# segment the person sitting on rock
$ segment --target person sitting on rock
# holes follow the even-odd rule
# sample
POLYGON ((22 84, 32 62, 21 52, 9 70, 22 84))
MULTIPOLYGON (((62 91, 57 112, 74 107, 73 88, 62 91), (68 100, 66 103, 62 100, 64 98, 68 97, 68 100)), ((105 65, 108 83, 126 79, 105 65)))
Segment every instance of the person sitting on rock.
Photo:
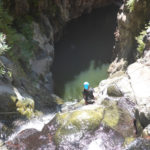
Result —
POLYGON ((94 98, 95 100, 93 93, 94 92, 93 88, 91 88, 89 87, 89 83, 88 82, 84 82, 84 88, 83 93, 83 97, 85 101, 86 106, 88 104, 93 104, 95 102, 94 98))

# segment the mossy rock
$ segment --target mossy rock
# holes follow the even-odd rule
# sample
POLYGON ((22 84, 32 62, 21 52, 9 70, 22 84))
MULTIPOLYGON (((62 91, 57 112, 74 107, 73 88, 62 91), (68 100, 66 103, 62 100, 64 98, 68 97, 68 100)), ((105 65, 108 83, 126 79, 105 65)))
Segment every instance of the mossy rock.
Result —
POLYGON ((112 128, 118 125, 118 124, 120 117, 119 111, 117 106, 115 105, 113 105, 107 108, 105 108, 103 122, 104 123, 108 126, 112 128))
MULTIPOLYGON (((110 127, 122 135, 124 138, 132 136, 134 137, 136 132, 135 126, 134 123, 135 118, 134 118, 126 108, 129 107, 128 104, 122 102, 121 100, 119 101, 111 101, 105 100, 101 103, 105 106, 104 118, 102 122, 106 124, 106 125, 110 127), (124 103, 121 105, 118 103, 124 103)), ((141 127, 140 123, 139 125, 139 129, 141 127)), ((131 109, 133 109, 132 107, 131 109)))
POLYGON ((30 98, 25 98, 20 100, 19 101, 17 97, 13 96, 11 96, 12 101, 16 103, 16 109, 20 114, 24 115, 29 118, 33 116, 34 114, 34 100, 30 98))
POLYGON ((128 145, 134 141, 135 139, 135 137, 126 137, 124 142, 124 146, 128 145))
POLYGON ((103 108, 96 108, 98 109, 90 110, 80 110, 74 111, 70 113, 57 114, 56 119, 58 124, 58 128, 55 134, 55 135, 54 139, 56 144, 60 143, 64 138, 72 134, 78 133, 80 132, 82 134, 87 131, 92 131, 98 128, 103 117, 103 108))
POLYGON ((123 148, 130 143, 136 138, 135 132, 134 119, 125 109, 124 105, 128 105, 121 101, 123 105, 120 105, 120 102, 105 100, 102 105, 95 104, 91 105, 87 105, 83 107, 79 110, 70 111, 63 113, 59 113, 47 124, 45 126, 41 132, 37 131, 34 135, 30 134, 30 130, 28 130, 29 136, 23 136, 26 138, 20 139, 18 137, 23 137, 22 133, 15 139, 17 139, 16 143, 15 141, 12 142, 21 145, 25 145, 27 149, 32 149, 31 147, 29 148, 31 137, 35 141, 33 145, 34 149, 43 148, 43 145, 49 145, 55 149, 83 149, 82 147, 84 146, 84 149, 88 149, 88 145, 90 145, 98 141, 101 143, 101 147, 110 145, 114 149, 119 149, 123 148), (43 138, 40 137, 44 137, 44 144, 43 142, 43 138))
POLYGON ((57 146, 62 144, 66 142, 66 141, 70 141, 70 137, 72 141, 82 138, 82 136, 88 132, 92 133, 93 134, 102 126, 106 127, 119 134, 123 137, 125 141, 124 143, 127 144, 136 136, 135 133, 134 119, 130 114, 125 108, 124 105, 118 105, 118 101, 114 101, 104 100, 101 105, 90 105, 85 107, 85 109, 76 110, 64 113, 60 113, 56 115, 55 119, 56 129, 54 136, 54 142, 55 142, 57 146))
POLYGON ((124 95, 122 93, 117 86, 113 84, 114 85, 110 85, 107 89, 107 93, 109 96, 116 97, 122 97, 124 95))
POLYGON ((73 106, 76 108, 78 108, 85 105, 85 100, 83 99, 81 100, 73 106))

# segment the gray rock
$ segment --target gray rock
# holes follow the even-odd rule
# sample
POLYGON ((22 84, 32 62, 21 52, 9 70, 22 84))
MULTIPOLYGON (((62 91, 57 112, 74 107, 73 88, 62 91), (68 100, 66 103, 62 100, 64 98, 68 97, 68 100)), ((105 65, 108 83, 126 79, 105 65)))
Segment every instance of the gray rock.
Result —
POLYGON ((145 125, 150 122, 150 75, 150 67, 144 64, 138 63, 137 62, 129 66, 127 72, 130 78, 131 85, 136 99, 137 107, 139 111, 139 115, 142 123, 143 123, 145 127, 145 125))
POLYGON ((149 66, 147 66, 143 64, 137 63, 135 63, 129 66, 127 71, 129 76, 130 76, 130 80, 132 85, 132 87, 136 96, 137 104, 142 105, 144 105, 148 103, 150 95, 150 78, 149 73, 150 75, 150 70, 149 66))
POLYGON ((148 28, 146 32, 148 33, 146 34, 150 34, 150 28, 148 28))
POLYGON ((54 33, 53 28, 50 22, 50 21, 46 15, 42 14, 41 13, 40 17, 42 24, 40 25, 44 27, 43 28, 45 34, 48 38, 50 43, 53 43, 54 39, 54 33))
POLYGON ((45 45, 45 50, 47 53, 49 55, 53 57, 54 55, 54 47, 48 43, 46 44, 45 45))
POLYGON ((149 150, 150 148, 150 141, 142 138, 139 138, 137 139, 130 144, 124 149, 122 150, 149 150))
POLYGON ((142 135, 145 139, 146 138, 150 136, 150 124, 144 128, 142 135))
POLYGON ((43 75, 44 77, 45 73, 49 72, 50 66, 52 65, 53 59, 51 57, 47 57, 39 60, 35 60, 31 62, 31 66, 32 70, 33 71, 39 75, 43 75))
POLYGON ((130 81, 127 74, 126 74, 122 72, 123 73, 119 74, 115 75, 115 74, 106 80, 102 81, 99 86, 99 97, 102 97, 102 99, 108 99, 115 100, 119 100, 118 98, 122 96, 130 99, 130 101, 135 102, 135 99, 133 91, 131 87, 130 81))
POLYGON ((123 96, 123 95, 119 88, 114 84, 112 85, 110 85, 107 89, 107 94, 110 96, 115 97, 119 97, 123 96))
POLYGON ((111 64, 109 67, 108 71, 110 75, 110 76, 119 71, 124 71, 127 67, 127 61, 126 61, 123 59, 118 60, 118 58, 116 58, 111 64))
POLYGON ((0 60, 5 66, 9 68, 13 68, 14 65, 12 61, 11 61, 7 58, 4 56, 0 56, 0 60))
MULTIPOLYGON (((54 52, 54 48, 52 44, 50 44, 50 42, 53 43, 52 37, 53 33, 48 33, 51 34, 47 36, 47 35, 42 32, 39 24, 35 22, 32 23, 33 27, 33 39, 38 42, 38 44, 41 50, 47 54, 51 56, 53 56, 54 52)), ((53 29, 49 30, 51 31, 53 29)), ((50 27, 49 28, 53 28, 51 27, 50 27)))

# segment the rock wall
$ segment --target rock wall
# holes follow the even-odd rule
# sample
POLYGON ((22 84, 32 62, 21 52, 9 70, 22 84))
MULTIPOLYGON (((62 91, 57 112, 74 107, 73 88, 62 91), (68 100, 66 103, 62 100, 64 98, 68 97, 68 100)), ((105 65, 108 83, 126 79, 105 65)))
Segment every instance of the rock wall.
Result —
MULTIPOLYGON (((109 72, 113 73, 114 72, 118 70, 118 66, 119 68, 122 64, 122 58, 130 63, 134 61, 137 53, 136 47, 137 49, 137 43, 135 37, 137 37, 144 28, 146 23, 148 23, 150 19, 150 10, 149 12, 150 5, 149 0, 135 0, 131 3, 129 5, 129 0, 124 0, 124 4, 121 6, 117 16, 118 24, 115 34, 116 40, 114 51, 114 56, 113 56, 115 60, 110 67, 109 72), (114 66, 116 66, 115 68, 111 68, 114 66), (121 59, 121 63, 120 61, 121 59)), ((127 67, 122 67, 123 69, 127 67)))
MULTIPOLYGON (((11 17, 12 17, 11 28, 17 37, 17 39, 14 44, 11 48, 12 53, 5 57, 0 57, 0 65, 4 66, 11 69, 12 76, 7 78, 6 74, 0 78, 0 80, 4 85, 6 84, 8 88, 4 91, 2 90, 0 94, 1 100, 5 100, 6 99, 12 103, 13 107, 6 107, 5 112, 14 110, 18 108, 16 100, 14 102, 11 98, 13 96, 17 97, 16 93, 12 89, 12 93, 9 93, 9 87, 21 91, 30 97, 34 100, 35 108, 37 110, 49 110, 54 107, 57 103, 56 97, 52 95, 53 91, 53 83, 52 79, 51 66, 53 62, 54 56, 54 42, 58 39, 61 34, 61 30, 67 22, 74 18, 80 17, 83 13, 91 13, 92 9, 104 6, 116 2, 118 3, 118 0, 87 0, 89 1, 81 0, 74 1, 72 0, 66 0, 62 1, 58 0, 54 1, 50 0, 4 0, 3 2, 4 8, 7 8, 11 17), (5 94, 11 97, 8 99, 4 97, 5 94), (9 61, 9 66, 7 65, 9 61), (27 57, 24 56, 27 55, 27 57)), ((24 108, 21 112, 22 114, 26 114, 24 108)), ((26 103, 26 98, 23 98, 23 103, 26 103)))
POLYGON ((61 14, 61 18, 66 22, 74 18, 76 18, 80 16, 84 13, 90 13, 94 7, 95 8, 96 8, 110 4, 114 1, 112 0, 87 0, 89 1, 82 0, 78 0, 74 1, 68 0, 60 1, 62 0, 57 0, 56 3, 56 4, 60 9, 61 14))
MULTIPOLYGON (((58 0, 54 1, 50 0, 41 0, 37 1, 33 0, 29 1, 30 0, 6 0, 3 5, 8 8, 9 12, 12 13, 14 20, 14 26, 17 31, 22 35, 21 38, 23 41, 28 40, 32 40, 36 43, 33 51, 33 55, 28 61, 28 63, 22 63, 22 61, 17 61, 21 69, 25 75, 22 79, 22 76, 14 71, 13 76, 11 83, 19 88, 23 85, 27 94, 28 92, 33 98, 38 99, 37 102, 38 106, 40 103, 40 98, 42 104, 45 100, 46 105, 51 102, 50 98, 41 97, 36 98, 36 92, 41 90, 40 94, 42 95, 43 91, 47 97, 51 97, 51 93, 53 93, 53 88, 51 69, 50 69, 53 62, 54 56, 54 42, 58 39, 62 29, 66 23, 72 19, 80 16, 84 13, 89 13, 95 8, 104 6, 113 3, 120 4, 122 0, 87 0, 89 1, 81 0, 74 1, 72 0, 66 0, 62 1, 58 0), (22 33, 18 27, 19 21, 21 21, 21 18, 26 18, 30 19, 30 26, 31 24, 33 34, 31 39, 27 39, 27 37, 22 33), (30 90, 27 88, 31 86, 30 90), (25 69, 29 67, 29 70, 25 69)), ((136 0, 134 2, 134 8, 131 12, 127 4, 128 0, 124 0, 124 4, 122 5, 118 14, 118 27, 115 34, 116 36, 116 45, 115 43, 114 57, 118 56, 116 60, 112 64, 109 71, 112 73, 116 72, 118 70, 124 70, 127 63, 123 60, 125 59, 129 60, 134 54, 136 46, 135 36, 137 36, 146 23, 150 20, 150 13, 148 9, 150 5, 147 0, 140 1, 136 0), (117 62, 120 61, 120 63, 117 62)), ((18 47, 14 47, 13 51, 17 51, 18 47)), ((20 47, 18 51, 23 51, 20 47)), ((4 65, 6 63, 1 60, 4 65)))

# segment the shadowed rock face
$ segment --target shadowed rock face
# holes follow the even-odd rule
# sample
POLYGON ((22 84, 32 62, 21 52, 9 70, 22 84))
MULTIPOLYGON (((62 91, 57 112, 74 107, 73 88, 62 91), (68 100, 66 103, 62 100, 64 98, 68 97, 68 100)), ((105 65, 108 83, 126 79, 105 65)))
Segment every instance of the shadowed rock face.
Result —
POLYGON ((116 0, 87 0, 89 1, 81 0, 75 0, 77 1, 69 0, 65 0, 62 2, 61 0, 57 0, 56 3, 60 9, 62 18, 64 18, 62 19, 66 21, 65 22, 73 18, 77 18, 77 17, 81 16, 82 13, 87 12, 92 12, 90 11, 94 8, 96 8, 104 6, 111 4, 111 3, 116 0))
POLYGON ((76 110, 64 113, 60 113, 55 116, 53 120, 46 125, 41 132, 36 131, 35 129, 31 129, 25 130, 20 133, 11 141, 6 142, 9 149, 23 150, 30 149, 36 150, 45 148, 53 150, 57 149, 60 150, 74 150, 78 149, 82 150, 93 149, 95 146, 104 150, 122 150, 123 146, 133 141, 136 136, 135 133, 134 119, 133 114, 126 109, 127 107, 133 109, 133 105, 127 104, 125 100, 122 106, 122 99, 118 103, 104 100, 103 105, 99 105, 95 104, 93 105, 83 106, 81 110, 76 110))
POLYGON ((127 5, 128 0, 125 0, 123 5, 121 6, 117 16, 118 22, 118 26, 115 34, 116 38, 115 50, 114 57, 118 56, 120 60, 122 57, 131 61, 130 59, 133 59, 133 56, 136 50, 137 44, 135 38, 144 28, 145 24, 147 24, 150 18, 150 13, 149 9, 150 5, 149 0, 138 1, 138 0, 133 1, 134 8, 133 11, 130 11, 127 5))
MULTIPOLYGON (((38 11, 42 12, 42 11, 54 9, 53 10, 56 8, 54 7, 58 7, 60 11, 60 15, 65 22, 69 21, 70 19, 80 17, 82 13, 86 12, 90 12, 93 8, 96 8, 108 5, 112 3, 114 3, 118 5, 122 0, 86 0, 75 0, 77 1, 71 0, 57 0, 53 2, 50 0, 40 0, 37 2, 35 2, 32 0, 30 2, 27 0, 14 0, 14 1, 10 3, 11 8, 13 5, 13 9, 15 10, 16 15, 24 15, 30 12, 38 11), (54 5, 55 3, 55 6, 54 5)), ((51 14, 52 16, 56 14, 51 14)), ((9 1, 11 0, 7 0, 9 1)), ((51 13, 50 11, 49 13, 51 13)), ((53 11, 52 13, 54 13, 53 11)))

